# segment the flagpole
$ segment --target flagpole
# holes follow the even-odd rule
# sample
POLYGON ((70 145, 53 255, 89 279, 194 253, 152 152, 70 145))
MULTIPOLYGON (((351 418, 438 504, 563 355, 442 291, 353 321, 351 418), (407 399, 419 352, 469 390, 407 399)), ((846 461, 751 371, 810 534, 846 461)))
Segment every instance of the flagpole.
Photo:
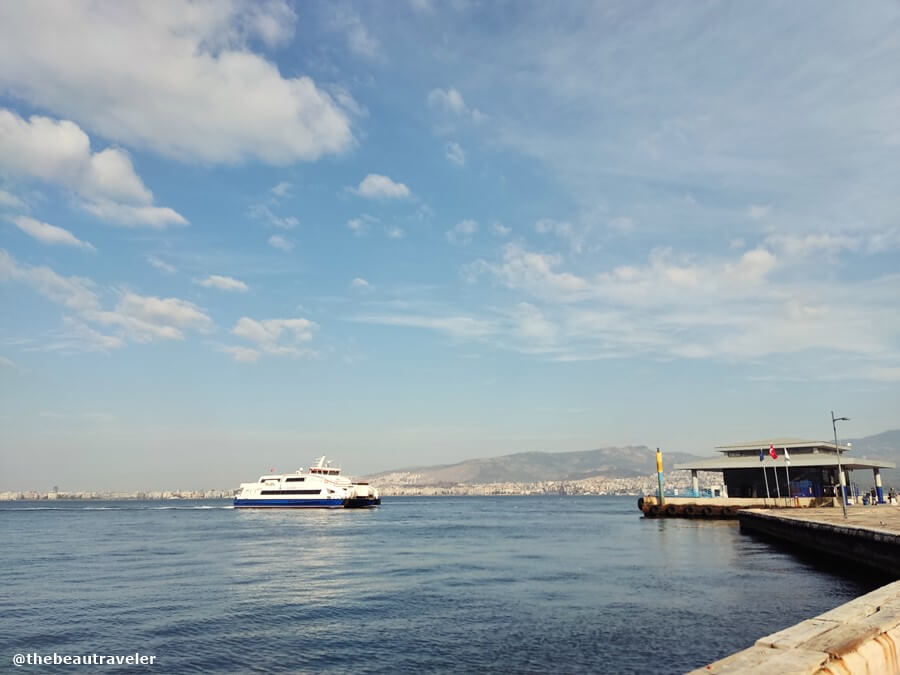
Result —
POLYGON ((779 502, 781 498, 780 491, 780 486, 778 482, 777 475, 777 466, 773 466, 773 476, 775 480, 776 486, 776 498, 779 502))
POLYGON ((792 494, 790 484, 789 472, 790 456, 786 447, 785 448, 785 468, 787 483, 787 488, 788 494, 787 496, 789 505, 792 494))
POLYGON ((761 459, 763 463, 763 469, 766 491, 766 504, 768 507, 768 501, 770 497, 770 493, 769 488, 767 477, 767 472, 765 466, 765 461, 761 450, 761 459))

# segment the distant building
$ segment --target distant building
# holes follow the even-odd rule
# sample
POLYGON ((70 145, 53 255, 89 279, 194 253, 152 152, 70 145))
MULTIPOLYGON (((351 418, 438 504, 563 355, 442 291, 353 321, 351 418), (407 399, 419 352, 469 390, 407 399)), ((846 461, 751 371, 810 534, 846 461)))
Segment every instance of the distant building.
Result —
POLYGON ((728 497, 767 497, 766 482, 768 480, 768 496, 819 497, 835 496, 839 495, 838 452, 845 477, 845 485, 853 486, 852 472, 860 470, 872 470, 879 503, 884 503, 880 469, 896 468, 894 462, 847 456, 850 447, 829 442, 784 438, 777 438, 716 447, 723 456, 675 465, 675 469, 690 470, 695 491, 698 471, 722 472, 728 497), (774 448, 777 459, 771 457, 769 448, 774 448))

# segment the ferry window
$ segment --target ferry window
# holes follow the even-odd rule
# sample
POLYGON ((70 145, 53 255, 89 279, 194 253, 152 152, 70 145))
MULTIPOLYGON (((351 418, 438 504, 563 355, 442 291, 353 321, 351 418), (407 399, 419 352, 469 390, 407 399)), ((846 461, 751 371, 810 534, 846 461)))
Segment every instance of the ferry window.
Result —
POLYGON ((305 480, 305 478, 304 477, 300 477, 298 478, 288 478, 287 477, 286 482, 301 482, 305 480))

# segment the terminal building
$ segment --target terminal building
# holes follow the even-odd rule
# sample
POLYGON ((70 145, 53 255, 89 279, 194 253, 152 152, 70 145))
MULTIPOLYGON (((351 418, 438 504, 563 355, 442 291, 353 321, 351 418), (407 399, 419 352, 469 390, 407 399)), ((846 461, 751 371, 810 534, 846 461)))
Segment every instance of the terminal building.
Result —
POLYGON ((877 503, 885 503, 884 493, 880 470, 897 468, 893 462, 844 455, 852 448, 830 442, 783 438, 777 438, 716 447, 722 456, 675 465, 675 469, 691 471, 693 492, 698 494, 698 471, 722 472, 726 496, 734 498, 795 497, 835 497, 840 494, 839 485, 850 486, 843 491, 847 499, 852 498, 854 482, 853 472, 864 470, 873 472, 877 503), (838 465, 839 454, 843 476, 839 476, 838 465))

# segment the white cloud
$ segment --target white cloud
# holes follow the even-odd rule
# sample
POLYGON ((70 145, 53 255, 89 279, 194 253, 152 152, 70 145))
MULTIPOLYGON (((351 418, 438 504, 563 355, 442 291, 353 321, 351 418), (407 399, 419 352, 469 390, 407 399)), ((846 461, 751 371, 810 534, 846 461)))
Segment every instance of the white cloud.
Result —
POLYGON ((67 120, 56 121, 47 117, 35 115, 26 120, 8 109, 0 109, 0 166, 10 172, 64 185, 89 198, 99 197, 146 204, 152 200, 152 195, 135 173, 129 157, 121 149, 111 148, 92 154, 88 135, 76 124, 67 120))
POLYGON ((295 228, 299 224, 299 220, 293 216, 282 217, 274 214, 268 206, 264 204, 255 204, 249 208, 249 215, 254 218, 259 219, 264 219, 277 228, 288 230, 295 228))
POLYGON ((187 221, 171 208, 153 206, 152 194, 137 175, 128 155, 118 148, 109 148, 92 154, 89 139, 78 125, 66 120, 58 121, 35 115, 27 121, 7 109, 0 109, 0 169, 59 185, 77 194, 79 205, 104 220, 123 225, 147 225, 160 228, 170 224, 186 225, 187 221))
POLYGON ((45 223, 26 216, 18 216, 12 220, 18 228, 31 237, 43 243, 53 245, 63 245, 72 246, 92 251, 96 250, 92 244, 80 240, 66 229, 45 223))
POLYGON ((382 57, 380 43, 370 32, 357 13, 345 7, 343 8, 334 6, 333 12, 332 25, 346 35, 347 45, 351 52, 370 59, 378 59, 382 57))
POLYGON ((160 230, 170 225, 187 225, 188 221, 172 209, 167 207, 122 204, 107 200, 83 201, 81 207, 99 218, 112 224, 127 227, 145 226, 160 230))
POLYGON ((83 322, 67 316, 63 320, 66 330, 66 336, 70 340, 57 346, 66 349, 74 349, 86 351, 107 351, 121 348, 125 343, 122 338, 102 333, 90 327, 83 322))
POLYGON ((395 226, 391 226, 386 229, 387 236, 391 239, 401 239, 405 237, 405 232, 402 228, 395 226))
POLYGON ((542 343, 550 343, 555 341, 558 330, 556 326, 547 319, 538 307, 530 303, 522 302, 516 306, 514 314, 515 322, 514 332, 519 337, 527 341, 542 343))
POLYGON ((184 339, 183 330, 194 330, 200 332, 208 332, 212 330, 213 324, 212 319, 193 303, 176 298, 161 298, 154 296, 144 296, 128 291, 121 297, 113 311, 92 311, 82 314, 85 318, 99 323, 118 327, 131 339, 137 342, 149 342, 156 339, 184 339))
POLYGON ((357 277, 352 280, 350 284, 351 288, 368 291, 373 290, 374 287, 366 280, 362 278, 357 277))
POLYGON ((241 281, 228 276, 215 275, 211 275, 206 278, 196 283, 208 288, 216 288, 222 290, 244 292, 248 290, 247 284, 241 281))
POLYGON ((406 315, 365 315, 351 318, 351 320, 360 323, 423 328, 437 331, 459 338, 476 338, 488 336, 496 332, 497 328, 494 323, 468 316, 453 316, 441 317, 406 315))
MULTIPOLYGON (((135 172, 130 157, 122 150, 115 148, 108 148, 102 151, 91 154, 89 158, 88 170, 84 176, 85 182, 81 190, 86 196, 145 205, 152 202, 153 196, 135 172)), ((89 152, 89 145, 85 149, 89 152)))
POLYGON ((9 359, 5 357, 1 356, 0 357, 0 367, 4 367, 13 368, 15 367, 15 364, 9 359))
POLYGON ((22 209, 26 208, 25 203, 20 199, 14 195, 4 190, 0 189, 0 208, 7 208, 22 209))
POLYGON ((292 189, 293 185, 291 182, 286 181, 282 181, 277 184, 271 188, 270 192, 277 197, 283 198, 289 195, 292 189))
POLYGON ((377 199, 385 199, 406 198, 410 196, 410 190, 405 184, 396 182, 386 176, 370 173, 363 179, 355 190, 358 195, 368 198, 377 199))
POLYGON ((554 270, 562 264, 562 257, 557 254, 547 254, 525 250, 520 245, 509 243, 503 249, 503 262, 495 264, 489 263, 482 260, 466 267, 470 280, 473 280, 483 272, 487 272, 508 288, 527 290, 539 296, 564 297, 572 300, 590 292, 590 285, 586 279, 567 272, 558 272, 554 270))
POLYGON ((777 259, 767 250, 763 248, 757 248, 744 253, 736 264, 725 265, 725 273, 735 281, 746 284, 754 284, 763 280, 776 265, 777 259))
POLYGON ((431 107, 456 116, 467 117, 476 122, 482 121, 487 117, 477 109, 471 108, 467 106, 461 93, 454 86, 447 89, 435 88, 430 91, 427 96, 427 102, 431 107))
POLYGON ((168 274, 173 274, 177 271, 174 266, 153 255, 148 255, 146 258, 148 263, 155 268, 168 274))
POLYGON ((499 326, 496 344, 562 361, 626 357, 682 358, 739 361, 790 356, 806 353, 841 352, 845 359, 855 356, 866 361, 846 376, 875 380, 877 371, 887 378, 900 359, 900 315, 885 314, 882 308, 900 305, 900 277, 890 273, 873 280, 839 281, 809 276, 818 269, 818 261, 807 264, 796 258, 782 258, 763 246, 721 257, 678 254, 667 248, 653 249, 644 264, 620 265, 589 277, 569 272, 563 256, 528 251, 515 244, 508 244, 500 262, 479 261, 465 268, 472 281, 485 273, 511 290, 513 299, 526 292, 536 300, 525 303, 519 301, 499 326))
POLYGON ((256 349, 271 355, 304 356, 316 356, 315 352, 301 345, 311 342, 318 327, 316 323, 304 318, 256 320, 246 317, 241 317, 232 329, 233 334, 256 344, 256 349))
POLYGON ((355 218, 347 221, 347 226, 354 234, 354 236, 362 236, 367 228, 363 220, 359 218, 355 218))
POLYGON ((449 242, 459 244, 466 244, 471 242, 474 235, 478 230, 478 225, 476 221, 470 219, 466 219, 458 223, 444 234, 449 242))
POLYGON ((503 237, 507 236, 512 232, 511 227, 505 226, 499 222, 494 222, 491 226, 491 230, 495 235, 503 237))
POLYGON ((0 249, 0 281, 9 280, 21 281, 52 301, 77 311, 90 311, 99 308, 99 299, 92 281, 82 277, 63 277, 47 266, 32 267, 20 264, 4 250, 0 249))
POLYGON ((449 142, 446 147, 446 157, 453 163, 459 166, 465 165, 466 159, 466 154, 463 148, 456 142, 449 142))
POLYGON ((286 252, 293 250, 295 244, 291 241, 279 235, 273 235, 268 239, 268 243, 273 247, 286 252))
POLYGON ((344 151, 354 143, 348 114, 307 76, 283 78, 276 65, 249 50, 256 39, 271 47, 291 38, 296 16, 286 1, 193 3, 173 0, 164 4, 128 3, 114 7, 89 2, 0 4, 0 26, 4 27, 0 48, 0 85, 35 106, 71 118, 104 137, 186 161, 236 163, 252 158, 282 165, 344 151))
POLYGON ((569 221, 558 221, 547 218, 539 219, 535 224, 535 231, 541 234, 551 234, 563 240, 568 242, 572 249, 577 252, 581 252, 583 248, 583 233, 575 228, 569 221))
POLYGON ((217 347, 218 351, 229 354, 238 362, 251 363, 257 362, 261 354, 258 350, 240 346, 226 346, 222 345, 217 347))
POLYGON ((115 348, 122 336, 137 342, 147 342, 157 339, 184 339, 184 329, 207 333, 213 329, 212 319, 193 303, 176 298, 161 298, 153 296, 144 296, 131 292, 123 292, 113 310, 103 310, 96 286, 91 280, 78 277, 63 277, 47 266, 34 267, 20 264, 5 251, 0 250, 0 281, 12 280, 21 281, 52 301, 76 312, 82 321, 115 327, 120 330, 121 336, 109 336, 101 334, 73 319, 66 319, 71 334, 83 341, 92 342, 105 348, 115 348))
POLYGON ((803 235, 777 234, 770 235, 766 239, 767 244, 778 249, 785 255, 792 258, 804 258, 809 256, 822 255, 833 256, 842 251, 856 251, 862 249, 864 242, 863 236, 857 235, 853 236, 837 234, 820 233, 803 235))
POLYGON ((765 218, 769 213, 771 209, 771 205, 750 205, 747 210, 747 215, 754 220, 759 220, 765 218))

